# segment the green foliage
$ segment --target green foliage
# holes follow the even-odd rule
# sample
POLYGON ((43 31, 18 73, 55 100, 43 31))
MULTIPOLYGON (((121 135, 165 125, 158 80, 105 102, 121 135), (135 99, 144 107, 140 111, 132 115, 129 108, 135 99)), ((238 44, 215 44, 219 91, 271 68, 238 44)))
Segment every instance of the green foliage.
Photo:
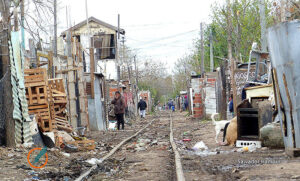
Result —
MULTIPOLYGON (((232 33, 233 57, 239 62, 244 62, 248 61, 249 53, 253 42, 257 42, 260 46, 261 29, 260 24, 259 1, 255 0, 234 0, 231 5, 231 11, 229 14, 226 9, 226 4, 214 4, 211 8, 211 13, 210 17, 212 21, 209 25, 207 25, 204 31, 204 62, 205 70, 209 72, 210 62, 210 31, 212 31, 213 43, 214 63, 214 67, 218 67, 227 57, 228 52, 227 45, 227 16, 231 16, 233 29, 232 33)), ((201 43, 199 38, 194 45, 196 50, 188 56, 191 57, 197 62, 190 65, 196 66, 200 66, 201 58, 201 43)), ((265 11, 267 26, 272 25, 271 6, 271 0, 265 0, 265 6, 266 10, 265 11)), ((183 62, 181 60, 177 62, 183 62)))
POLYGON ((140 90, 149 90, 151 93, 152 98, 154 98, 155 104, 159 99, 158 94, 158 90, 154 87, 144 82, 140 82, 138 86, 140 90))

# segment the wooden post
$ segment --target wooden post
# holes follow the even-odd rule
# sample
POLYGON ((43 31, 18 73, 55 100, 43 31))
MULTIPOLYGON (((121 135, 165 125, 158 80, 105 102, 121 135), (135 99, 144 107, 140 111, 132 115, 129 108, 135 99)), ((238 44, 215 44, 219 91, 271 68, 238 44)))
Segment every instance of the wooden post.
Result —
POLYGON ((37 65, 36 52, 35 46, 34 44, 34 40, 32 39, 27 40, 29 41, 30 56, 30 62, 29 66, 33 66, 31 65, 33 64, 37 65))
MULTIPOLYGON (((68 94, 69 102, 68 100, 69 106, 69 114, 72 127, 75 128, 77 127, 77 117, 76 104, 75 85, 75 79, 74 72, 72 71, 68 71, 67 76, 68 74, 68 94)), ((73 69, 73 63, 71 43, 71 37, 70 32, 67 32, 67 53, 68 51, 67 65, 68 69, 73 69)))
POLYGON ((203 23, 200 24, 201 41, 201 66, 200 64, 201 70, 201 75, 203 76, 201 76, 203 79, 205 71, 204 64, 204 34, 203 27, 203 23))
POLYGON ((85 89, 84 75, 83 70, 83 64, 81 61, 79 64, 79 70, 77 72, 78 78, 78 82, 79 96, 80 110, 81 126, 87 127, 89 130, 89 119, 88 112, 87 97, 85 89))
POLYGON ((236 84, 234 78, 235 71, 234 73, 235 67, 235 60, 233 59, 232 52, 232 28, 231 11, 231 5, 230 0, 227 0, 227 30, 228 38, 227 36, 228 46, 228 58, 230 62, 231 80, 232 89, 233 93, 233 97, 234 111, 235 116, 237 112, 237 99, 236 84))
POLYGON ((220 67, 220 71, 219 76, 221 84, 221 97, 224 99, 221 99, 221 111, 220 109, 221 115, 220 113, 221 117, 221 120, 226 120, 227 118, 227 101, 226 96, 227 98, 226 93, 226 76, 225 72, 227 67, 226 68, 226 64, 220 67))
POLYGON ((213 49, 213 35, 211 27, 210 29, 210 71, 213 72, 214 68, 214 64, 213 49))
POLYGON ((90 50, 89 48, 90 52, 90 77, 91 81, 90 79, 91 83, 91 96, 93 100, 94 98, 94 78, 95 80, 94 75, 95 69, 94 54, 94 48, 91 46, 90 50))
POLYGON ((22 48, 26 49, 25 48, 25 34, 24 25, 25 17, 24 2, 26 0, 21 0, 20 8, 21 10, 21 28, 22 26, 21 30, 22 42, 22 48))
POLYGON ((50 51, 48 53, 48 71, 49 77, 54 78, 55 78, 55 73, 53 63, 53 53, 54 52, 50 51))

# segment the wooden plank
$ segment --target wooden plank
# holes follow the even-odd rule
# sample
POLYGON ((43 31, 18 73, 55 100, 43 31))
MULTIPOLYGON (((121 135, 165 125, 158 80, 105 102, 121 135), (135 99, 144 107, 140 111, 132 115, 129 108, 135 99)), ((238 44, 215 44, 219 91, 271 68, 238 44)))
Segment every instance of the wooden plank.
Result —
POLYGON ((70 128, 63 126, 57 125, 57 128, 61 130, 63 130, 67 132, 72 132, 73 131, 72 128, 70 128))
POLYGON ((32 96, 32 92, 31 88, 26 89, 28 90, 28 94, 30 95, 29 98, 29 105, 33 104, 32 100, 33 102, 32 98, 31 94, 32 96))
POLYGON ((77 141, 67 142, 67 144, 76 145, 74 146, 78 147, 79 152, 80 151, 84 151, 91 150, 95 149, 95 141, 93 140, 75 140, 77 141))
POLYGON ((72 69, 59 70, 55 73, 63 74, 68 73, 70 71, 76 71, 80 68, 70 68, 72 69))
POLYGON ((40 74, 36 74, 38 75, 32 75, 24 76, 25 82, 29 83, 30 82, 44 82, 44 76, 40 74))
POLYGON ((81 125, 87 127, 88 131, 89 129, 89 120, 88 115, 87 102, 87 98, 85 88, 85 82, 83 80, 84 75, 83 68, 83 64, 81 61, 79 64, 80 69, 78 71, 79 80, 78 82, 79 98, 80 110, 82 110, 80 114, 81 121, 81 125))
MULTIPOLYGON (((68 72, 68 93, 69 103, 68 101, 69 107, 69 112, 71 124, 73 128, 76 128, 77 126, 77 115, 76 104, 75 85, 75 81, 74 72, 68 72)), ((73 67, 73 61, 72 57, 68 57, 67 64, 68 62, 68 69, 72 69, 73 67)))
POLYGON ((40 98, 40 91, 39 87, 34 88, 36 89, 37 98, 37 102, 40 104, 42 104, 40 98))
POLYGON ((67 120, 65 117, 56 116, 56 119, 67 120))
POLYGON ((32 110, 33 109, 42 109, 47 108, 48 110, 48 105, 44 104, 46 105, 40 105, 32 106, 28 106, 28 109, 32 110))
POLYGON ((34 69, 26 69, 24 70, 24 74, 34 74, 39 73, 37 74, 42 74, 46 73, 46 69, 44 68, 36 68, 34 69))
POLYGON ((95 69, 94 54, 94 48, 90 48, 90 71, 91 87, 91 96, 93 100, 94 98, 94 75, 95 69))
POLYGON ((25 83, 25 87, 34 87, 48 85, 44 82, 35 82, 31 83, 25 83))

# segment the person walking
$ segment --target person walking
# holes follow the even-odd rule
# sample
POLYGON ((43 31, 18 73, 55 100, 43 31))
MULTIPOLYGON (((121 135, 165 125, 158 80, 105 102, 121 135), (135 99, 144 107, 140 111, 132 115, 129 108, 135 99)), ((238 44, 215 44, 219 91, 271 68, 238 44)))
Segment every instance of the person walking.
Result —
POLYGON ((184 98, 184 104, 185 110, 188 110, 189 103, 188 102, 188 97, 186 95, 184 98))
POLYGON ((168 103, 168 107, 170 111, 171 110, 173 105, 173 102, 171 98, 168 103))
POLYGON ((140 114, 141 118, 145 118, 146 108, 147 108, 147 104, 145 100, 146 100, 146 97, 144 101, 142 98, 141 98, 138 104, 138 109, 140 110, 140 114))
POLYGON ((117 129, 120 130, 120 125, 122 125, 122 129, 124 130, 124 118, 125 106, 125 102, 119 91, 116 91, 115 94, 114 100, 111 101, 112 104, 114 104, 114 112, 116 116, 117 122, 117 129))
POLYGON ((231 112, 232 119, 234 116, 234 108, 233 99, 233 95, 231 95, 229 99, 229 103, 228 103, 230 114, 231 112))

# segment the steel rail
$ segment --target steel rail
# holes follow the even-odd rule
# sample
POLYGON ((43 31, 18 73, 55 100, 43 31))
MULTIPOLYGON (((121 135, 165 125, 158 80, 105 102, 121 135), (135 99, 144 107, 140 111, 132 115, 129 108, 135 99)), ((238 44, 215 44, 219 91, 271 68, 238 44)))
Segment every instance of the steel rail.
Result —
POLYGON ((175 161, 176 171, 177 181, 185 181, 185 178, 183 172, 181 161, 180 155, 177 149, 176 143, 174 142, 173 129, 173 125, 172 112, 170 115, 170 141, 175 157, 175 161))
MULTIPOLYGON (((148 124, 133 135, 127 138, 122 141, 116 146, 106 155, 102 158, 100 159, 102 163, 111 156, 118 150, 126 143, 137 136, 142 132, 156 120, 157 119, 153 119, 152 121, 148 123, 148 124)), ((80 175, 75 181, 80 181, 87 177, 90 173, 98 167, 98 164, 97 164, 93 166, 89 169, 80 175)))

